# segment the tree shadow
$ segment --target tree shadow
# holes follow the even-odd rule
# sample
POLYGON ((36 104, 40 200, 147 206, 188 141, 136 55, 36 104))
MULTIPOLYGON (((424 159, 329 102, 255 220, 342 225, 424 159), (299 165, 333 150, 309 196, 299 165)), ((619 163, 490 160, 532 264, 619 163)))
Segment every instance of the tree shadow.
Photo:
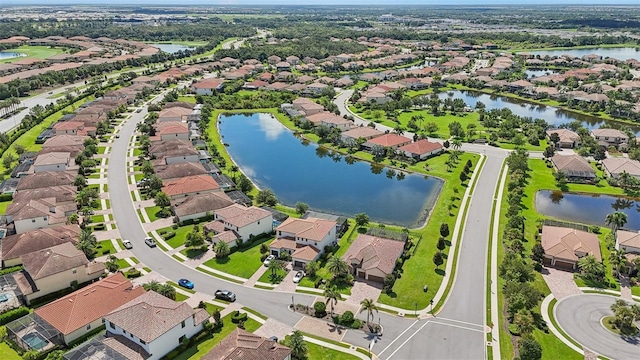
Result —
POLYGON ((216 263, 222 265, 226 264, 230 261, 230 257, 229 256, 225 256, 221 258, 218 258, 216 255, 215 261, 216 259, 216 263))

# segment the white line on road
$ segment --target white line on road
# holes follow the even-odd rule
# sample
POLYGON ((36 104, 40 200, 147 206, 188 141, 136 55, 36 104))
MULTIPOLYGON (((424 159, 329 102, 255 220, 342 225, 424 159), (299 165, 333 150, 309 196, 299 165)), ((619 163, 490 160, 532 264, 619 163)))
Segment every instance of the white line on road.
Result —
POLYGON ((408 331, 417 323, 420 321, 418 320, 415 321, 400 334, 386 347, 377 355, 381 355, 383 353, 390 347, 402 336, 408 331))
POLYGON ((440 317, 438 317, 436 318, 429 319, 433 321, 437 320, 441 320, 459 323, 468 325, 472 326, 476 326, 482 328, 484 328, 484 325, 480 324, 477 324, 463 321, 446 318, 440 317))
MULTIPOLYGON (((408 342, 419 332, 430 322, 428 321, 424 324, 417 330, 406 340, 392 353, 387 358, 387 359, 391 359, 395 354, 396 353, 408 342)), ((382 353, 378 354, 379 355, 383 354, 382 353)))
POLYGON ((431 319, 430 322, 432 322, 436 324, 448 326, 462 329, 484 333, 486 332, 482 329, 476 329, 466 326, 457 325, 444 322, 437 321, 437 319, 431 319))

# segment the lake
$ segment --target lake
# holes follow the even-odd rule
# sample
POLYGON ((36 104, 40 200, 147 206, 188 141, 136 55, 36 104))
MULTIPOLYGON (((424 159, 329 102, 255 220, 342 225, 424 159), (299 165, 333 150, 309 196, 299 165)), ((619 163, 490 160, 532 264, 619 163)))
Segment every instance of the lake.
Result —
POLYGON ((474 91, 469 91, 456 90, 452 91, 444 92, 438 94, 439 98, 443 100, 448 97, 457 98, 461 98, 470 108, 475 108, 476 103, 481 100, 486 106, 486 110, 508 108, 515 114, 522 117, 530 117, 534 119, 539 118, 544 120, 552 126, 557 126, 574 121, 580 121, 586 129, 591 129, 603 127, 619 128, 622 126, 629 126, 636 134, 640 134, 640 127, 613 121, 608 121, 598 117, 580 114, 559 109, 549 106, 534 104, 521 100, 474 91))
POLYGON ((0 51, 0 60, 1 60, 18 57, 25 56, 24 54, 13 52, 6 52, 0 51))
POLYGON ((440 179, 407 173, 403 179, 387 175, 387 169, 361 161, 349 161, 343 156, 298 138, 270 114, 252 114, 248 115, 221 115, 219 125, 220 133, 230 155, 241 170, 261 189, 270 188, 282 204, 293 207, 299 201, 308 204, 313 210, 352 217, 358 213, 365 212, 372 221, 412 228, 422 225, 433 207, 444 182, 440 179))
POLYGON ((609 57, 624 61, 628 59, 633 59, 640 60, 640 49, 629 47, 622 47, 620 48, 600 48, 578 49, 552 50, 539 50, 525 51, 534 55, 542 55, 557 56, 568 55, 576 57, 581 57, 585 55, 594 54, 601 55, 603 59, 609 57))
POLYGON ((165 44, 157 43, 153 43, 148 45, 158 48, 162 51, 172 54, 182 50, 191 50, 195 49, 195 47, 191 47, 179 44, 163 43, 165 44))
POLYGON ((605 220, 606 215, 618 211, 626 213, 628 221, 623 228, 634 231, 640 230, 640 199, 600 195, 565 193, 558 191, 541 190, 536 193, 535 200, 535 206, 538 213, 558 219, 590 225, 594 224, 606 227, 605 220))

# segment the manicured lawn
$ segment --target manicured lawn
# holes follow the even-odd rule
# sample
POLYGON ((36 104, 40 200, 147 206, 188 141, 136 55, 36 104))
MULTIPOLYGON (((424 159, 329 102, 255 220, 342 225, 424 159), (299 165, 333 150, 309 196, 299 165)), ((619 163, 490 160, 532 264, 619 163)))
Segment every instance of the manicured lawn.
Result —
POLYGON ((272 272, 268 270, 260 277, 258 281, 261 282, 275 284, 279 284, 284 278, 287 274, 287 272, 283 269, 278 269, 272 277, 272 272))
POLYGON ((22 360, 22 357, 16 352, 8 346, 5 342, 1 342, 0 345, 0 359, 7 360, 22 360))
POLYGON ((106 240, 98 242, 98 251, 102 254, 114 254, 116 253, 115 249, 111 240, 106 240), (105 252, 105 251, 109 251, 110 252, 105 252))
POLYGON ((631 288, 632 294, 632 295, 639 296, 640 296, 640 286, 634 286, 631 288))
POLYGON ((27 55, 26 57, 20 57, 0 60, 0 63, 10 63, 19 60, 30 58, 35 58, 44 59, 64 52, 63 48, 57 48, 46 46, 36 46, 24 45, 19 47, 7 50, 9 52, 14 52, 21 53, 27 55))
MULTIPOLYGON (((308 359, 319 360, 329 360, 338 359, 343 360, 360 359, 353 355, 347 353, 332 349, 328 348, 306 341, 306 345, 308 350, 307 357, 308 359)), ((288 335, 284 338, 287 340, 289 339, 290 335, 288 335)))
POLYGON ((92 223, 99 223, 104 221, 104 216, 102 215, 94 215, 90 217, 91 224, 92 223))
POLYGON ((118 259, 117 263, 119 267, 119 269, 123 269, 131 267, 132 265, 127 261, 123 258, 124 259, 118 259))
POLYGON ((206 266, 237 276, 245 278, 250 278, 260 266, 263 266, 260 259, 261 255, 259 251, 260 245, 264 242, 270 242, 274 239, 271 237, 266 237, 252 243, 251 247, 236 251, 225 258, 214 258, 204 263, 206 266))
POLYGON ((158 206, 151 206, 153 207, 149 207, 145 208, 145 211, 151 222, 152 222, 159 219, 159 218, 157 215, 157 213, 162 209, 158 206))
POLYGON ((104 154, 106 151, 106 147, 104 146, 100 146, 96 149, 98 149, 98 154, 104 154))
POLYGON ((3 201, 5 202, 0 202, 0 214, 5 214, 7 209, 8 205, 12 203, 12 201, 3 201))
POLYGON ((216 311, 214 310, 222 311, 224 308, 220 306, 205 302, 207 312, 211 315, 216 311))
MULTIPOLYGON (((237 328, 237 325, 231 321, 231 313, 221 319, 224 325, 220 331, 211 335, 205 337, 203 341, 189 348, 184 352, 175 358, 175 360, 197 360, 201 358, 220 342, 223 339, 237 328)), ((245 323, 245 330, 252 332, 258 329, 261 324, 250 318, 245 323)))
POLYGON ((179 252, 191 259, 196 258, 202 254, 206 252, 206 250, 202 250, 201 248, 186 248, 184 249, 179 252))
POLYGON ((178 292, 176 292, 176 297, 175 301, 180 302, 181 302, 188 299, 190 297, 188 296, 178 292))
POLYGON ((185 102, 193 104, 197 103, 196 102, 195 96, 179 96, 178 99, 178 101, 185 102))
POLYGON ((167 241, 166 240, 167 244, 173 248, 176 248, 183 245, 186 239, 186 235, 193 230, 193 225, 186 225, 179 228, 175 230, 170 227, 168 227, 158 230, 161 231, 165 230, 167 232, 175 232, 175 236, 167 241))

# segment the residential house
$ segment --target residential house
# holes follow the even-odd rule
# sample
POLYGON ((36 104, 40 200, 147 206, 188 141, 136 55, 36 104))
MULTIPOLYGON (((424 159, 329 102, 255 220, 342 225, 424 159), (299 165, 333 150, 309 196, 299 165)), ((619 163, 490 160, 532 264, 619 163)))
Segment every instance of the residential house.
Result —
POLYGON ((333 128, 335 127, 341 130, 348 130, 354 126, 353 122, 344 118, 327 111, 305 116, 305 119, 310 122, 315 126, 323 125, 329 128, 333 128))
POLYGON ((58 204, 55 197, 48 198, 32 199, 26 202, 16 203, 12 203, 6 210, 7 222, 13 222, 15 230, 18 234, 37 229, 45 228, 65 224, 68 216, 76 212, 77 208, 76 203, 70 203, 58 204))
POLYGON ((200 308, 194 309, 184 302, 177 302, 152 291, 150 291, 133 299, 114 310, 104 317, 104 322, 109 336, 121 336, 130 340, 145 351, 143 358, 147 360, 158 360, 174 349, 181 345, 183 341, 192 337, 202 330, 209 317, 208 311, 200 308))
POLYGON ((224 86, 224 80, 220 79, 209 78, 209 79, 202 80, 198 82, 194 82, 191 86, 191 91, 199 95, 211 95, 215 92, 218 92, 222 90, 224 86))
POLYGON ((342 141, 350 141, 347 139, 352 139, 356 141, 361 138, 365 140, 368 140, 378 136, 384 135, 384 132, 375 129, 368 126, 361 126, 342 132, 341 137, 342 141))
POLYGON ((606 174, 611 177, 617 178, 624 173, 626 173, 640 180, 640 161, 627 158, 619 158, 607 158, 601 161, 606 174))
POLYGON ((171 208, 179 223, 189 220, 203 218, 212 215, 214 211, 230 205, 234 203, 224 192, 219 191, 200 194, 196 196, 183 197, 173 201, 171 208))
POLYGON ((176 199, 196 195, 198 195, 210 192, 219 191, 220 187, 210 175, 194 175, 164 182, 164 185, 162 191, 172 199, 176 199))
POLYGON ((74 340, 98 328, 103 325, 103 317, 115 309, 132 300, 145 294, 145 290, 141 286, 136 287, 121 273, 117 273, 93 283, 72 293, 40 307, 34 311, 37 316, 45 321, 63 335, 65 344, 69 344, 74 340))
POLYGON ((628 134, 616 129, 602 128, 600 129, 592 129, 591 134, 601 146, 610 147, 608 146, 613 146, 616 148, 622 147, 626 147, 629 140, 628 134))
POLYGON ((254 360, 258 359, 263 360, 291 360, 291 349, 280 344, 274 339, 268 339, 239 328, 238 328, 222 339, 218 345, 202 356, 201 360, 254 360))
POLYGON ((218 209, 214 211, 214 221, 222 223, 224 231, 233 231, 240 238, 244 241, 250 240, 253 236, 273 232, 273 216, 271 212, 254 206, 248 207, 234 203, 226 207, 218 209))
POLYGON ((640 232, 634 232, 623 230, 617 230, 616 235, 616 244, 615 246, 616 250, 623 250, 628 253, 640 254, 640 232))
POLYGON ((16 191, 17 192, 30 189, 44 188, 54 186, 71 185, 77 175, 77 172, 69 171, 58 171, 54 172, 41 172, 27 175, 27 176, 20 178, 16 191))
POLYGON ((582 156, 576 155, 565 155, 555 154, 550 160, 557 172, 561 172, 565 174, 569 182, 590 182, 594 181, 596 177, 596 173, 587 160, 585 160, 582 156))
POLYGON ((0 260, 2 261, 1 268, 16 266, 22 264, 22 256, 30 253, 49 248, 68 242, 76 244, 80 233, 80 229, 78 225, 63 225, 61 226, 33 230, 18 234, 8 236, 2 239, 1 246, 0 260))
POLYGON ((96 127, 86 127, 84 122, 76 121, 64 121, 56 123, 53 127, 54 132, 55 130, 55 135, 60 135, 67 134, 85 136, 87 135, 92 136, 96 135, 96 127))
POLYGON ((336 239, 336 222, 328 220, 313 218, 301 219, 289 217, 276 228, 277 239, 270 244, 270 253, 279 256, 283 251, 291 254, 294 267, 302 267, 310 261, 316 260, 327 245, 335 243, 336 239))
POLYGON ((273 65, 274 65, 282 61, 282 60, 279 56, 275 55, 272 55, 267 58, 267 63, 273 65))
POLYGON ((196 163, 200 161, 200 154, 197 149, 194 148, 190 141, 182 139, 173 139, 154 143, 149 149, 149 151, 152 156, 157 159, 163 159, 162 164, 167 165, 181 163, 196 163))
POLYGON ((164 140, 176 139, 189 140, 190 133, 188 127, 185 123, 174 121, 167 121, 156 124, 156 136, 159 136, 161 140, 166 141, 164 140))
POLYGON ((366 149, 371 150, 376 146, 380 146, 386 148, 396 149, 405 145, 411 144, 412 140, 407 138, 393 133, 389 133, 367 140, 363 145, 366 149))
POLYGON ((173 163, 163 166, 155 168, 155 173, 162 181, 169 180, 180 178, 188 176, 199 175, 204 175, 208 173, 202 164, 198 162, 184 162, 180 163, 173 163))
POLYGON ((33 164, 35 173, 46 171, 63 171, 70 170, 71 167, 74 167, 75 163, 73 159, 71 159, 71 153, 67 152, 52 152, 50 153, 44 153, 37 156, 33 164))
POLYGON ((305 115, 313 115, 324 111, 324 107, 321 105, 312 101, 312 100, 305 97, 296 99, 292 102, 292 106, 297 110, 304 112, 305 115))
POLYGON ((383 282, 386 275, 391 274, 396 266, 397 260, 403 253, 405 244, 403 241, 384 238, 363 234, 359 234, 349 247, 347 251, 342 257, 347 263, 351 272, 355 278, 359 278, 379 282, 383 282))
POLYGON ((287 62, 280 62, 275 65, 276 69, 276 71, 280 72, 281 71, 290 71, 291 69, 291 64, 287 62))
POLYGON ((89 137, 85 136, 71 135, 64 134, 66 135, 57 135, 50 138, 46 140, 42 146, 43 149, 52 147, 56 147, 71 146, 80 147, 84 148, 84 141, 89 137))
POLYGON ((597 235, 592 233, 576 229, 544 225, 542 228, 541 239, 542 246, 545 252, 543 264, 566 270, 575 270, 579 259, 585 256, 590 255, 594 256, 598 261, 602 261, 599 242, 597 235))
POLYGON ((581 141, 580 140, 580 136, 576 133, 568 129, 552 129, 546 131, 547 138, 551 139, 552 134, 558 134, 559 141, 553 145, 559 148, 574 148, 580 145, 581 141))
POLYGON ((325 89, 330 88, 328 85, 321 83, 313 83, 308 85, 307 84, 306 92, 313 95, 320 95, 325 89))
POLYGON ((13 275, 27 303, 37 298, 80 284, 94 280, 104 275, 105 269, 104 262, 89 261, 83 252, 77 249, 72 242, 66 242, 52 247, 25 254, 21 256, 24 270, 13 275))
POLYGON ((158 115, 157 121, 158 123, 169 122, 185 122, 188 118, 192 111, 192 109, 182 107, 178 106, 171 107, 165 108, 160 111, 158 115))
POLYGON ((443 145, 437 142, 432 142, 426 139, 422 139, 415 142, 399 147, 395 152, 399 154, 403 154, 408 157, 413 158, 417 160, 423 160, 429 157, 437 154, 443 151, 443 145))

